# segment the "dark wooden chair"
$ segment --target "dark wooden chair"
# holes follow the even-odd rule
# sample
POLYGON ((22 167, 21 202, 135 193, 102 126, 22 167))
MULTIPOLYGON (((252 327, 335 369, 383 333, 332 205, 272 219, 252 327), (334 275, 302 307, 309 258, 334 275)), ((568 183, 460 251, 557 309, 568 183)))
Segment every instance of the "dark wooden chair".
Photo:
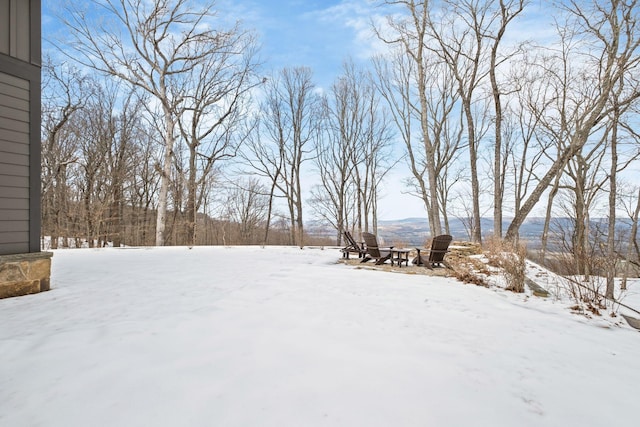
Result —
POLYGON ((349 231, 344 231, 343 234, 346 244, 346 246, 340 249, 343 254, 343 258, 349 259, 350 253, 358 253, 358 258, 362 258, 366 253, 366 251, 363 244, 357 242, 349 231))
POLYGON ((366 262, 372 259, 375 259, 375 264, 380 265, 387 261, 387 260, 391 259, 392 251, 393 247, 380 248, 378 245, 377 239, 375 235, 370 233, 364 232, 363 237, 365 241, 366 250, 366 254, 361 262, 366 262))
POLYGON ((449 246, 452 240, 452 235, 440 235, 435 237, 432 241, 428 259, 425 261, 424 257, 420 253, 420 248, 416 248, 418 251, 418 255, 414 261, 415 264, 420 265, 424 265, 429 268, 432 268, 436 266, 442 266, 443 263, 448 269, 449 267, 444 259, 449 250, 449 246))

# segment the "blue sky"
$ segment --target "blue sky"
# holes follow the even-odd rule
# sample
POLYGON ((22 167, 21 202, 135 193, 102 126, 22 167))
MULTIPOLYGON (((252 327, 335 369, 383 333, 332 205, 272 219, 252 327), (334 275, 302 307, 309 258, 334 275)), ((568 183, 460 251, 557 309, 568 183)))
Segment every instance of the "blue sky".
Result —
MULTIPOLYGON (((243 28, 255 31, 261 48, 260 53, 264 66, 263 73, 267 75, 284 67, 307 66, 313 70, 315 82, 318 88, 328 90, 335 78, 341 74, 343 61, 350 57, 357 63, 367 63, 372 55, 385 47, 372 33, 371 26, 372 21, 380 23, 388 9, 379 8, 381 0, 217 0, 215 8, 219 11, 219 17, 231 23, 240 20, 243 28)), ((399 164, 392 173, 387 176, 388 185, 383 188, 383 198, 379 204, 379 218, 392 219, 411 217, 423 217, 427 214, 420 199, 401 192, 401 181, 411 174, 399 164)), ((45 51, 51 46, 47 44, 47 38, 54 38, 62 28, 55 15, 63 2, 45 0, 42 5, 43 11, 43 36, 45 40, 43 47, 45 51)), ((531 15, 512 29, 520 39, 540 34, 539 9, 529 8, 531 15)))
MULTIPOLYGON (((217 0, 216 7, 219 12, 219 18, 233 22, 240 20, 243 28, 255 31, 261 48, 260 55, 263 61, 265 76, 284 67, 307 66, 313 70, 315 82, 318 88, 327 90, 337 76, 341 74, 343 61, 350 56, 356 62, 367 62, 381 45, 371 33, 371 19, 380 19, 384 11, 377 7, 380 1, 364 0, 217 0)), ((413 216, 425 217, 425 211, 420 200, 412 196, 399 194, 398 185, 393 185, 387 193, 384 189, 383 199, 379 207, 379 216, 383 219, 403 218, 413 216)), ((51 49, 46 40, 55 38, 62 27, 56 15, 60 13, 61 3, 46 0, 42 3, 44 50, 51 49)), ((407 175, 406 171, 399 171, 390 179, 397 184, 407 175)))
MULTIPOLYGON (((243 28, 255 31, 261 48, 261 56, 264 61, 265 72, 293 66, 307 66, 313 69, 317 85, 326 89, 341 70, 342 61, 349 56, 357 60, 364 60, 370 56, 377 42, 370 32, 370 20, 375 12, 382 12, 376 5, 378 1, 366 0, 216 0, 215 9, 219 11, 218 17, 229 22, 240 21, 243 28)), ((63 29, 57 17, 61 12, 64 2, 46 0, 42 3, 44 51, 51 47, 46 42, 55 39, 63 29)))
MULTIPOLYGON (((350 56, 356 62, 366 63, 382 47, 371 31, 371 22, 381 20, 385 11, 376 6, 381 1, 361 0, 219 0, 218 5, 232 16, 239 17, 246 28, 251 28, 256 31, 262 46, 261 54, 265 62, 266 71, 296 66, 308 66, 313 70, 316 85, 320 88, 327 90, 337 76, 341 74, 343 61, 350 56)), ((382 189, 382 199, 378 207, 379 219, 397 219, 411 217, 426 217, 424 206, 420 199, 400 192, 401 180, 409 175, 408 171, 401 167, 396 167, 394 172, 387 176, 389 185, 382 189)))
POLYGON ((277 70, 286 66, 307 66, 313 69, 317 85, 326 89, 341 70, 342 61, 350 55, 356 61, 366 59, 373 51, 373 47, 377 43, 370 33, 370 20, 375 12, 382 12, 369 0, 350 0, 346 1, 324 0, 218 0, 220 8, 239 18, 246 28, 256 29, 262 47, 261 51, 267 70, 277 70))

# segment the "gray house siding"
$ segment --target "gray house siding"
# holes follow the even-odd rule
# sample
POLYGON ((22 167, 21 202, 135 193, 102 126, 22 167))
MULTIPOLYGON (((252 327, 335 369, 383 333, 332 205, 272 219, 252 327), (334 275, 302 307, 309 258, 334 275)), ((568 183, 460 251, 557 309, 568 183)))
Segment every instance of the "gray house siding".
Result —
POLYGON ((0 254, 29 252, 29 171, 29 81, 5 74, 0 72, 0 254))
POLYGON ((31 62, 31 43, 32 39, 31 28, 31 10, 39 15, 40 11, 40 2, 35 2, 27 0, 0 0, 0 52, 26 62, 31 62), (16 23, 12 26, 8 23, 16 23))
POLYGON ((40 252, 40 122, 40 79, 40 0, 0 0, 0 255, 40 252))

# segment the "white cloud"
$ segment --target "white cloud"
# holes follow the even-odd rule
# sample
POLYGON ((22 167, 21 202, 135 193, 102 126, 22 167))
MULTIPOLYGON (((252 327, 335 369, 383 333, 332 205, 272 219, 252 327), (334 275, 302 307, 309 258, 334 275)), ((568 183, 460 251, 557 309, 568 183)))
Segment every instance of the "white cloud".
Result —
POLYGON ((361 60, 369 58, 379 53, 387 51, 388 47, 376 37, 373 26, 379 27, 385 25, 385 20, 382 9, 376 7, 377 2, 366 0, 358 0, 352 1, 346 0, 337 5, 327 8, 320 13, 318 19, 324 22, 328 22, 337 23, 350 32, 351 37, 346 40, 346 45, 350 55, 361 60))

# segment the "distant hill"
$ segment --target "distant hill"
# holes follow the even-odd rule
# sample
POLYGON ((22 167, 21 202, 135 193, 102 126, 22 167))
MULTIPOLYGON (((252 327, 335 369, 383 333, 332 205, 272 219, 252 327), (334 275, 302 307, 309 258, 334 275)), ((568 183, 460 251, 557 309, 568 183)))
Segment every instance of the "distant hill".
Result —
MULTIPOLYGON (((430 232, 427 218, 412 217, 403 219, 378 221, 378 236, 383 245, 422 246, 432 237, 430 232)), ((539 246, 544 224, 544 217, 531 217, 524 222, 520 229, 521 239, 527 242, 530 249, 539 246)), ((455 218, 451 218, 449 225, 450 232, 455 240, 469 240, 468 230, 462 220, 455 218)), ((335 230, 325 227, 318 223, 313 223, 307 226, 307 231, 314 235, 335 238, 335 230)), ((573 221, 569 218, 554 218, 552 222, 552 229, 558 229, 571 230, 573 221)), ((481 223, 483 235, 487 236, 493 234, 493 218, 483 218, 481 223)), ((597 218, 592 221, 593 226, 606 227, 606 218, 597 218)), ((503 231, 506 231, 512 218, 508 218, 503 221, 503 231)), ((627 228, 631 225, 620 219, 620 228, 627 228)))

